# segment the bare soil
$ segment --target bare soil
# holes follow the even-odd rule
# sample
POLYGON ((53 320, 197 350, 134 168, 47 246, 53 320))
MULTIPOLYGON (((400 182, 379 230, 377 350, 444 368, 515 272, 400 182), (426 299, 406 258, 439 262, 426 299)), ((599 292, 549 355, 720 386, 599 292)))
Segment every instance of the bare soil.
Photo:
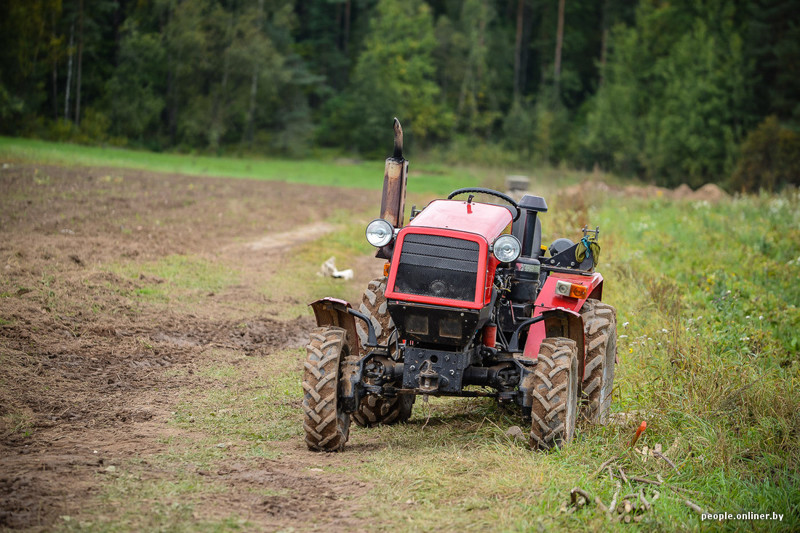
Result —
MULTIPOLYGON (((298 242, 335 229, 326 221, 337 209, 366 210, 378 204, 379 192, 303 186, 274 182, 191 177, 115 169, 14 165, 0 172, 0 528, 49 530, 66 516, 78 516, 101 505, 98 498, 121 464, 143 479, 169 479, 173 473, 149 465, 149 457, 166 451, 173 437, 193 438, 190 432, 168 422, 182 392, 214 386, 197 371, 221 350, 234 350, 248 356, 265 357, 284 347, 300 347, 313 324, 308 315, 285 321, 255 310, 274 302, 254 289, 255 283, 277 269, 290 267, 284 252, 298 242), (209 294, 195 304, 167 308, 131 298, 129 293, 155 282, 149 278, 134 279, 116 274, 108 265, 155 260, 174 254, 193 254, 235 264, 244 273, 239 284, 223 294, 209 294)), ((220 462, 209 472, 199 472, 227 488, 198 510, 201 520, 237 514, 264 530, 292 526, 300 529, 363 530, 350 507, 336 501, 363 495, 368 488, 358 481, 324 473, 315 467, 358 459, 308 453, 300 439, 284 442, 280 461, 263 458, 220 462)))

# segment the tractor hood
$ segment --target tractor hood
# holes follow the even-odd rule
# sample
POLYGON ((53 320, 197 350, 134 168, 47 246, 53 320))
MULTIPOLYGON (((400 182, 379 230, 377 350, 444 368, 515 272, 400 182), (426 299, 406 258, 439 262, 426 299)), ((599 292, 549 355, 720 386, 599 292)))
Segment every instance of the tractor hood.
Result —
POLYGON ((512 216, 508 208, 496 205, 481 203, 451 200, 434 200, 407 225, 417 227, 438 228, 472 233, 481 235, 490 245, 512 221, 512 216))
MULTIPOLYGON (((398 233, 385 294, 389 300, 453 307, 475 310, 482 309, 491 301, 494 270, 498 262, 489 252, 490 247, 512 220, 511 212, 505 207, 489 204, 460 201, 436 200, 429 205, 398 233)), ((414 324, 399 324, 397 317, 394 322, 406 332, 414 331, 414 324)), ((460 334, 452 337, 462 340, 460 334)))

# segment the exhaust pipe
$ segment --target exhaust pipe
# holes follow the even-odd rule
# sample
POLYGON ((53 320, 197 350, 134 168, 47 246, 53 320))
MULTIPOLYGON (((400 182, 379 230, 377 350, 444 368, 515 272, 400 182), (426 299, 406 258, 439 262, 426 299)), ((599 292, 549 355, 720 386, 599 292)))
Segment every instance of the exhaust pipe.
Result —
MULTIPOLYGON (((395 117, 393 122, 394 134, 394 148, 392 156, 386 159, 381 206, 380 217, 399 229, 403 227, 404 207, 408 167, 408 161, 403 158, 403 132, 399 120, 395 117)), ((390 244, 378 250, 376 257, 386 259, 391 259, 394 241, 390 244)))

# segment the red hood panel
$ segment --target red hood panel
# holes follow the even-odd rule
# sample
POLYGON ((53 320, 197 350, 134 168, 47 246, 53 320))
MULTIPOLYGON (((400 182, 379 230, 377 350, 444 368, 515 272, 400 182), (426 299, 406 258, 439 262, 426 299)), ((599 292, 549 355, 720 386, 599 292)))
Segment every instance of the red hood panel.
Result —
POLYGON ((512 215, 506 207, 481 203, 474 203, 469 204, 465 201, 445 200, 434 200, 408 224, 413 227, 444 228, 452 230, 470 232, 483 236, 491 244, 512 221, 512 215))

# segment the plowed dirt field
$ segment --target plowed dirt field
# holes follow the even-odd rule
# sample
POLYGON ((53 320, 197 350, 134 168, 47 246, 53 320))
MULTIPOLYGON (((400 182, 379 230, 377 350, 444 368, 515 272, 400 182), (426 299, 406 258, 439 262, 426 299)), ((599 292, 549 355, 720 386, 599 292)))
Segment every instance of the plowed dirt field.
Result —
MULTIPOLYGON (((327 220, 338 210, 365 211, 379 202, 379 192, 302 186, 275 182, 188 177, 116 169, 13 165, 0 172, 0 528, 46 530, 72 524, 88 526, 118 521, 135 530, 154 524, 146 515, 167 514, 178 524, 212 525, 233 516, 252 529, 360 530, 353 506, 337 501, 361 497, 368 487, 355 479, 322 471, 332 465, 345 470, 359 455, 309 454, 301 438, 259 436, 221 443, 209 424, 193 429, 195 410, 207 419, 215 414, 191 403, 193 395, 262 393, 254 384, 254 374, 269 392, 271 374, 301 367, 302 347, 313 322, 307 314, 286 315, 304 304, 289 287, 270 287, 270 279, 293 269, 292 248, 313 241, 335 229, 327 220), (241 373, 214 372, 222 364, 241 373), (181 467, 164 457, 183 457, 181 467)), ((352 294, 381 269, 374 259, 359 257, 356 279, 346 285, 352 294)), ((260 411, 242 414, 246 427, 258 428, 260 411)))

